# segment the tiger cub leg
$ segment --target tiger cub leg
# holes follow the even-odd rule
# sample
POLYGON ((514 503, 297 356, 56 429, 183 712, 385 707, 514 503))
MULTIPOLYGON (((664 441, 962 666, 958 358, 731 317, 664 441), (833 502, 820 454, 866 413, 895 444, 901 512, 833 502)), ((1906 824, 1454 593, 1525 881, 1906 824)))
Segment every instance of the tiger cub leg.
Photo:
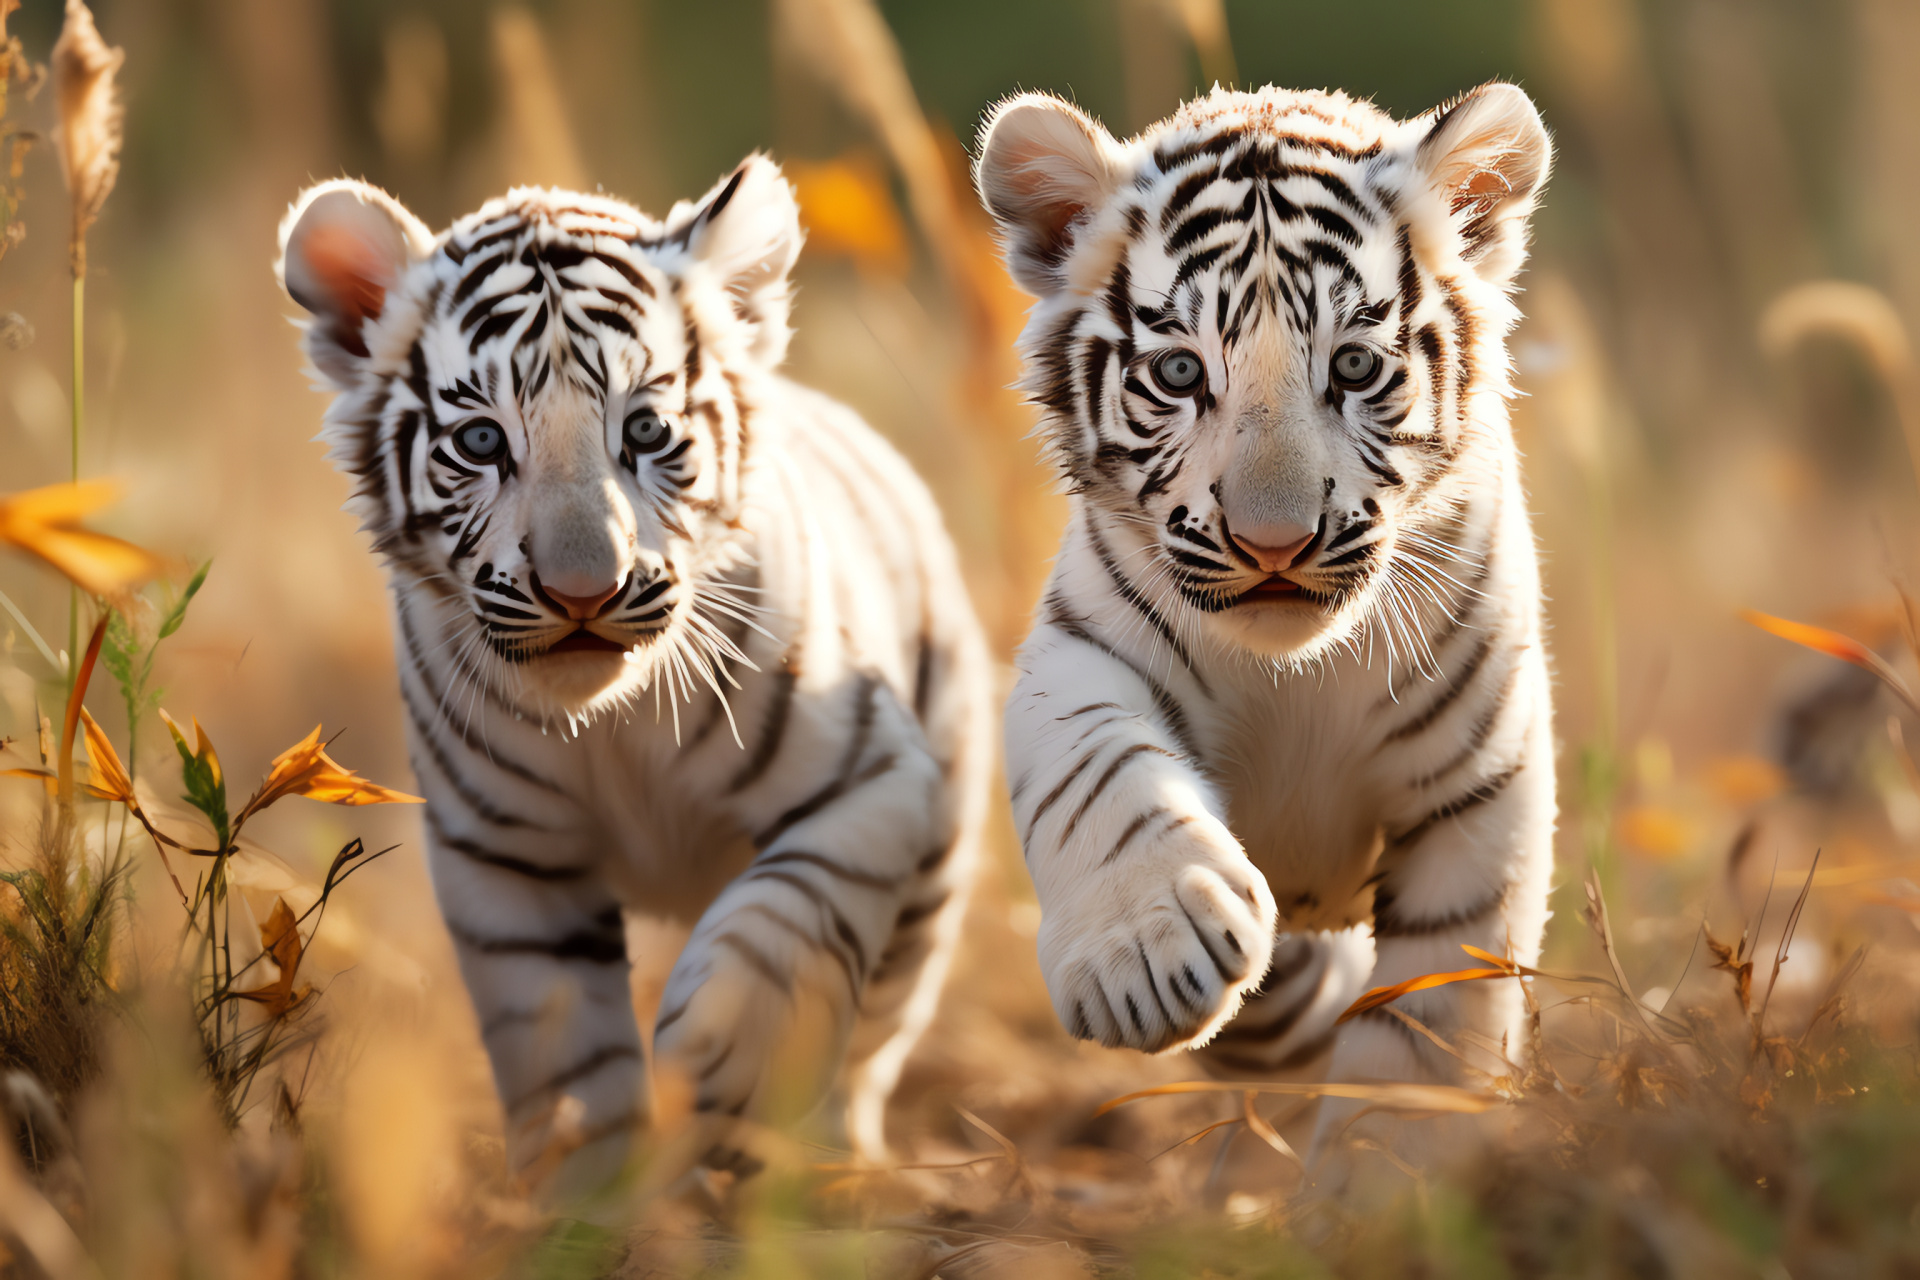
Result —
POLYGON ((1043 623, 1022 653, 1023 673, 1007 705, 1006 744, 1016 820, 1043 914, 1038 941, 1040 964, 1057 1014, 1071 1034, 1107 1045, 1158 1051, 1203 1039, 1236 1011, 1243 995, 1265 972, 1273 945, 1274 902, 1267 885, 1222 819, 1219 803, 1149 677, 1091 640, 1043 623))
POLYGON ((961 929, 979 860, 978 835, 969 831, 954 842, 936 876, 929 879, 922 892, 899 906, 891 935, 868 981, 847 1055, 845 1139, 856 1155, 869 1163, 884 1163, 890 1156, 885 1134, 885 1110, 909 1054, 931 1023, 960 941, 961 929))
POLYGON ((458 835, 445 835, 437 813, 428 833, 434 886, 476 1014, 505 1113, 510 1167, 561 1198, 602 1186, 623 1167, 634 1131, 646 1122, 648 1111, 641 1043, 631 1003, 628 961, 620 906, 605 886, 574 862, 505 853, 458 835))
MULTIPOLYGON (((1462 943, 1530 965, 1536 962, 1548 913, 1554 816, 1552 735, 1543 711, 1506 740, 1514 755, 1427 794, 1392 826, 1379 868, 1374 910, 1375 968, 1369 986, 1387 986, 1421 975, 1478 966, 1462 943)), ((1447 1041, 1462 1057, 1451 1055, 1384 1007, 1362 1015, 1341 1027, 1330 1072, 1333 1080, 1426 1080, 1482 1088, 1488 1075, 1506 1074, 1525 1052, 1522 996, 1514 979, 1455 983, 1402 997, 1391 1005, 1447 1041)), ((1419 1162, 1439 1153, 1444 1126, 1420 1120, 1391 1127, 1370 1117, 1367 1132, 1419 1162)), ((1314 1144, 1325 1152, 1349 1126, 1359 1106, 1329 1101, 1323 1105, 1314 1144)), ((1533 705, 1545 708, 1545 673, 1542 667, 1528 674, 1540 692, 1533 705)))
POLYGON ((800 1119, 823 1098, 846 1054, 857 1013, 904 920, 944 924, 961 904, 948 875, 966 869, 953 861, 954 810, 938 763, 926 749, 911 715, 885 689, 865 683, 867 730, 857 733, 810 794, 788 799, 758 826, 756 860, 719 895, 700 919, 667 980, 654 1035, 659 1067, 679 1073, 693 1086, 696 1113, 786 1125, 800 1119))

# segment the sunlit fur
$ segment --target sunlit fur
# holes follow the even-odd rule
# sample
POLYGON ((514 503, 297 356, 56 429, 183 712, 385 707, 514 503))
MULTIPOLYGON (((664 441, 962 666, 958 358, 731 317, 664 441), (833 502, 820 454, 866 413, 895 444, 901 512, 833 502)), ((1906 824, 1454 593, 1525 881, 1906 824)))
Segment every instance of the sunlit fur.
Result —
POLYGON ((711 192, 657 221, 616 200, 559 191, 517 189, 433 236, 388 196, 358 183, 327 183, 305 194, 282 226, 282 280, 305 308, 307 354, 335 397, 323 429, 333 462, 357 480, 352 503, 389 568, 412 757, 428 807, 429 867, 494 1067, 516 1164, 544 1167, 567 1151, 563 1183, 588 1186, 614 1169, 650 1106, 628 982, 622 911, 682 919, 694 929, 664 988, 652 1043, 711 1118, 789 1119, 821 1098, 846 1063, 847 1141, 872 1158, 883 1155, 882 1109, 908 1051, 933 1014, 971 882, 990 749, 985 658, 954 557, 930 497, 899 456, 851 412, 777 374, 788 336, 788 271, 801 244, 796 206, 775 165, 756 156, 711 192), (503 453, 462 452, 463 430, 490 422, 505 434, 503 453))
MULTIPOLYGON (((1549 157, 1547 138, 1525 96, 1496 84, 1407 123, 1336 93, 1216 90, 1125 143, 1059 100, 1026 94, 999 107, 983 131, 977 178, 1016 277, 1039 298, 1021 340, 1025 389, 1044 412, 1043 437, 1074 498, 1072 516, 1009 702, 1006 739, 1015 813, 1042 905, 1041 960, 1060 1019, 1075 1035, 1148 1049, 1204 1045, 1219 1069, 1261 1073, 1303 1064, 1335 1044, 1335 1017, 1367 984, 1460 965, 1460 941, 1529 959, 1538 949, 1551 864, 1553 768, 1537 568, 1506 412, 1511 285, 1549 157), (1175 388, 1155 374, 1162 357, 1181 351, 1203 361, 1205 378, 1175 388), (1260 561, 1246 530, 1281 530, 1291 561, 1260 561), (1364 377, 1335 377, 1343 351, 1364 377)), ((1382 1014, 1341 1031, 1334 1069, 1349 1075, 1447 1074, 1451 1066, 1382 1014)), ((1494 1046, 1517 1025, 1513 991, 1441 991, 1403 1006, 1451 1032, 1474 1031, 1494 1046)))

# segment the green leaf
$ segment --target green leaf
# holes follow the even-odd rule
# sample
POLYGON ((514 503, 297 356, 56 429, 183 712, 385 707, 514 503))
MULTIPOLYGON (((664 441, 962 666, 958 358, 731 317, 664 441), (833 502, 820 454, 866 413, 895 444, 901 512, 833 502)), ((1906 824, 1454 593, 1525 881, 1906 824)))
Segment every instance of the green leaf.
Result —
POLYGON ((173 635, 183 624, 189 604, 203 585, 211 566, 210 559, 201 564, 189 581, 179 598, 170 605, 161 620, 156 639, 156 643, 173 635))
POLYGON ((116 609, 110 615, 98 661, 119 684, 123 696, 130 704, 137 700, 139 683, 136 673, 142 647, 124 613, 116 609))
POLYGON ((177 731, 174 736, 176 748, 182 759, 182 776, 186 791, 183 799, 206 817, 214 827, 222 848, 230 843, 228 811, 224 780, 216 764, 209 759, 196 755, 177 731))

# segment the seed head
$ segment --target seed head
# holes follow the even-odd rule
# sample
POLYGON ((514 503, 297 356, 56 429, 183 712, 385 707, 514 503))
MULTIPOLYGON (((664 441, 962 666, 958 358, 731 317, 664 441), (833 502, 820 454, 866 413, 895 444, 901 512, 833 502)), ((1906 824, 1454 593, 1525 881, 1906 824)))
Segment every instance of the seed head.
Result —
POLYGON ((67 0, 64 26, 51 56, 59 119, 57 141, 73 209, 69 256, 75 277, 84 277, 86 270, 86 233, 99 215, 117 179, 124 117, 115 89, 115 79, 124 59, 124 51, 105 44, 83 0, 67 0))

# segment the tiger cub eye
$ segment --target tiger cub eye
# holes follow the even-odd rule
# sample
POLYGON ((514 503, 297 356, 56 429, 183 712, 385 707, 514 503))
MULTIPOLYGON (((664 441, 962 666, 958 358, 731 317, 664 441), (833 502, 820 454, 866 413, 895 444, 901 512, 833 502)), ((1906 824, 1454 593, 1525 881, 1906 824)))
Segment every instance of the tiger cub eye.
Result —
POLYGON ((671 429, 661 415, 648 407, 634 411, 626 418, 623 430, 624 443, 636 456, 657 452, 665 446, 671 437, 671 429))
POLYGON ((1204 383, 1205 367, 1199 356, 1189 351, 1176 349, 1157 356, 1149 366, 1153 377, 1160 389, 1174 396, 1189 397, 1198 393, 1204 383))
POLYGON ((1378 353, 1360 344, 1347 344, 1334 353, 1331 366, 1332 381, 1339 386, 1347 388, 1363 387, 1372 381, 1381 367, 1382 361, 1378 353))
POLYGON ((465 424, 452 434, 452 443, 462 458, 473 465, 486 466, 496 464, 507 455, 507 437, 502 427, 492 420, 480 419, 465 424))

